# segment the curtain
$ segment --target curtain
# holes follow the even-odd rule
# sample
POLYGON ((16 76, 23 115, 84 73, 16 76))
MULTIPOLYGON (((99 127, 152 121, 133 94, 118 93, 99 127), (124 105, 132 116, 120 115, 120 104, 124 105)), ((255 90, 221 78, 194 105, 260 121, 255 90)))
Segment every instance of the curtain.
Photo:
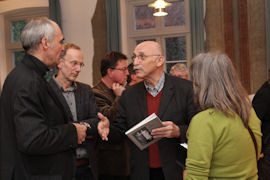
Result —
MULTIPOLYGON (((267 37, 266 42, 267 59, 268 69, 270 68, 270 1, 268 0, 266 0, 266 39, 267 37)), ((270 76, 268 73, 268 77, 270 76)))
POLYGON ((106 7, 107 25, 107 50, 110 51, 121 51, 120 29, 120 1, 118 0, 106 0, 106 7))
POLYGON ((190 18, 191 36, 191 54, 192 58, 201 52, 204 52, 204 0, 190 0, 190 18))
POLYGON ((59 0, 49 0, 49 18, 54 21, 58 24, 60 28, 62 28, 61 19, 61 9, 59 0))

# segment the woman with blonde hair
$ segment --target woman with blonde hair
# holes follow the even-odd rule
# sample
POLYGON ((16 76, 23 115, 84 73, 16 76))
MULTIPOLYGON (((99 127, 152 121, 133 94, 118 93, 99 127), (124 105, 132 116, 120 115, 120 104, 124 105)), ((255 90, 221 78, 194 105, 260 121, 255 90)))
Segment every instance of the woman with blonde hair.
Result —
POLYGON ((260 121, 257 117, 255 112, 252 108, 251 103, 246 92, 240 82, 230 59, 226 55, 219 53, 202 53, 197 56, 191 61, 190 70, 190 74, 194 87, 194 100, 201 112, 194 116, 191 122, 187 133, 188 143, 188 153, 186 163, 187 174, 185 179, 231 179, 244 180, 249 179, 253 180, 258 179, 257 172, 257 161, 261 148, 261 138, 260 121))

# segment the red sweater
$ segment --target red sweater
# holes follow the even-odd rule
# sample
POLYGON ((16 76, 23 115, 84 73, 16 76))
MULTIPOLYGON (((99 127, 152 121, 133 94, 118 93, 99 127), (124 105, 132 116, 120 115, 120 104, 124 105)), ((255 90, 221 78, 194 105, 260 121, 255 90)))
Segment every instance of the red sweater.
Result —
MULTIPOLYGON (((149 163, 150 168, 158 168, 162 167, 161 161, 160 158, 160 153, 159 151, 157 142, 149 146, 149 163)), ((148 115, 152 115, 150 114, 154 113, 158 115, 160 102, 162 93, 162 89, 156 97, 154 97, 149 93, 147 91, 147 103, 148 115)))

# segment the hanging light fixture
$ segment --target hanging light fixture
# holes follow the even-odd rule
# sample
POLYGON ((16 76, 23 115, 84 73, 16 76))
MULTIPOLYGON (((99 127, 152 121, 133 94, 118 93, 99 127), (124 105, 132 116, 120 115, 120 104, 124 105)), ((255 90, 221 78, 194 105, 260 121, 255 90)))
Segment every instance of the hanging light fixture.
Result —
POLYGON ((155 12, 152 14, 155 16, 166 16, 168 14, 165 10, 166 7, 171 5, 171 3, 167 3, 165 0, 156 0, 155 2, 148 5, 150 7, 151 7, 155 8, 155 12))

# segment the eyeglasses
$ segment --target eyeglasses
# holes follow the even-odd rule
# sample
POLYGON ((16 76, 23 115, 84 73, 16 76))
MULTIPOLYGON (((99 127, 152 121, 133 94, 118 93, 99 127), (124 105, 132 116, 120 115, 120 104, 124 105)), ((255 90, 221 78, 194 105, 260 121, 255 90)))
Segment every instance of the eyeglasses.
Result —
POLYGON ((161 56, 159 55, 146 55, 142 54, 138 55, 138 56, 134 54, 131 58, 133 62, 134 61, 136 60, 134 59, 138 58, 138 60, 140 60, 144 61, 147 57, 156 56, 161 56))
POLYGON ((128 68, 126 67, 122 68, 111 68, 111 69, 123 71, 124 72, 128 70, 128 68))
POLYGON ((62 58, 64 60, 69 63, 72 67, 73 68, 77 66, 81 66, 79 67, 82 68, 85 66, 84 63, 80 63, 76 61, 66 61, 66 59, 62 58))

